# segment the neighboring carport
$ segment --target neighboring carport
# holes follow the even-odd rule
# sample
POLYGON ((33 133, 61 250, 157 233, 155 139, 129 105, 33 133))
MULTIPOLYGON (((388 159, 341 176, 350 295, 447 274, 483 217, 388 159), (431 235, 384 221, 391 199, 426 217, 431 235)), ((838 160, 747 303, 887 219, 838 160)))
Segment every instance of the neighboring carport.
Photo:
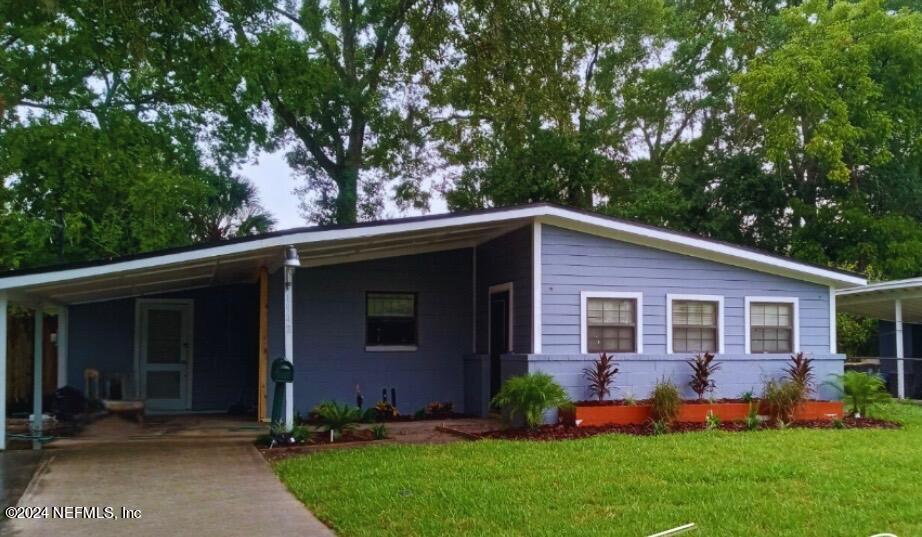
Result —
POLYGON ((837 311, 879 321, 879 352, 876 358, 879 362, 880 372, 887 380, 892 392, 900 399, 922 397, 922 341, 922 278, 873 283, 868 286, 837 290, 837 311))

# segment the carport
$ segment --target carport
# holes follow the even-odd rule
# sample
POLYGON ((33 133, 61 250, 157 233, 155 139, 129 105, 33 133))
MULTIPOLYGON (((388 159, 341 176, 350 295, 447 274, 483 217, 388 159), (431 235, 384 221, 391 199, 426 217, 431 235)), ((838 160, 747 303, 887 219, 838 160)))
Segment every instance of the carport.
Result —
POLYGON ((876 283, 861 287, 837 290, 837 311, 880 321, 879 326, 880 339, 877 359, 880 364, 880 372, 886 377, 892 377, 892 382, 888 382, 894 394, 900 399, 921 397, 919 383, 922 379, 922 277, 876 283))
MULTIPOLYGON (((84 365, 78 361, 74 340, 87 337, 85 330, 76 329, 80 308, 123 300, 191 302, 186 295, 235 286, 248 286, 257 290, 259 301, 251 310, 258 317, 258 355, 254 348, 252 364, 260 369, 252 378, 258 385, 259 418, 266 419, 270 400, 267 386, 269 355, 294 358, 293 325, 295 315, 292 294, 295 267, 312 269, 355 262, 396 258, 402 256, 468 249, 528 224, 533 217, 551 210, 537 205, 515 211, 489 210, 462 216, 440 215, 345 226, 300 228, 237 239, 73 265, 37 268, 0 273, 0 417, 6 417, 7 316, 10 304, 36 310, 35 323, 39 334, 47 315, 58 315, 58 387, 82 378, 84 365)), ((104 314, 114 323, 137 325, 140 317, 138 309, 114 309, 104 314)), ((130 387, 134 383, 137 397, 148 401, 144 388, 144 369, 134 366, 135 378, 125 382, 130 387)), ((34 435, 42 431, 42 396, 34 397, 32 430, 34 435)), ((293 383, 287 385, 284 421, 290 425, 294 419, 293 383)), ((36 371, 42 368, 41 342, 36 342, 34 361, 36 371)), ((0 419, 0 449, 6 449, 6 422, 0 419)), ((91 334, 102 344, 111 339, 108 331, 100 330, 91 334)), ((41 374, 35 377, 34 394, 43 393, 41 374)), ((134 363, 138 364, 138 343, 134 343, 134 363)), ((195 350, 209 345, 204 341, 195 350)), ((99 356, 107 354, 104 345, 99 356)), ((128 329, 113 333, 131 333, 128 329)))

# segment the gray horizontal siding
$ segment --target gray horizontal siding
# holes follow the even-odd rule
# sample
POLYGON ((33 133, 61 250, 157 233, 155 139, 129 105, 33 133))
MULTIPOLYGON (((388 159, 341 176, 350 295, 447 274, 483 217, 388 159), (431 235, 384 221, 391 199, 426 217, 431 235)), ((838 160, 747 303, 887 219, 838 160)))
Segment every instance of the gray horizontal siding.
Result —
POLYGON ((829 292, 826 286, 791 279, 555 227, 544 225, 542 234, 542 351, 547 354, 577 354, 580 350, 580 291, 619 291, 643 293, 644 353, 653 355, 666 353, 666 294, 697 294, 720 295, 724 297, 725 350, 726 354, 742 354, 744 350, 744 301, 746 296, 793 296, 799 299, 800 350, 818 355, 829 354, 829 292))

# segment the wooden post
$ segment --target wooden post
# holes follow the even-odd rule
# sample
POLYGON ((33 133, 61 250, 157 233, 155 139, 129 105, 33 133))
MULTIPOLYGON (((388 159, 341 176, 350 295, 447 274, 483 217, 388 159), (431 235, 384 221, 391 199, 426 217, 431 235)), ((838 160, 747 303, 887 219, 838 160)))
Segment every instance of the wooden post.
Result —
POLYGON ((68 332, 69 312, 67 306, 60 306, 58 313, 57 338, 57 387, 60 388, 67 386, 68 382, 67 378, 68 346, 68 332))
POLYGON ((269 421, 267 405, 268 389, 268 270, 265 266, 259 269, 259 341, 258 364, 258 420, 263 421, 269 421))
POLYGON ((6 417, 7 353, 7 332, 8 314, 7 316, 8 304, 6 293, 0 290, 0 450, 6 450, 6 417))

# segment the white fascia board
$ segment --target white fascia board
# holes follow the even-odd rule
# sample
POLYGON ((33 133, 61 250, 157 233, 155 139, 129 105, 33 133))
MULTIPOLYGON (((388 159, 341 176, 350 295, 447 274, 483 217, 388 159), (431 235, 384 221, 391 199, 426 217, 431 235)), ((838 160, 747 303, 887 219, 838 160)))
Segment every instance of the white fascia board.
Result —
POLYGON ((686 235, 552 206, 539 205, 429 220, 417 220, 322 231, 306 231, 254 240, 101 265, 0 278, 0 289, 10 289, 108 275, 169 265, 187 263, 291 245, 304 245, 328 241, 370 238, 393 234, 521 219, 538 218, 547 223, 639 244, 761 271, 840 287, 867 286, 866 279, 804 264, 798 262, 686 235))
POLYGON ((922 278, 913 278, 911 279, 897 280, 874 283, 861 287, 855 287, 837 290, 835 295, 842 297, 867 294, 883 291, 893 291, 911 289, 917 289, 922 290, 922 278))

